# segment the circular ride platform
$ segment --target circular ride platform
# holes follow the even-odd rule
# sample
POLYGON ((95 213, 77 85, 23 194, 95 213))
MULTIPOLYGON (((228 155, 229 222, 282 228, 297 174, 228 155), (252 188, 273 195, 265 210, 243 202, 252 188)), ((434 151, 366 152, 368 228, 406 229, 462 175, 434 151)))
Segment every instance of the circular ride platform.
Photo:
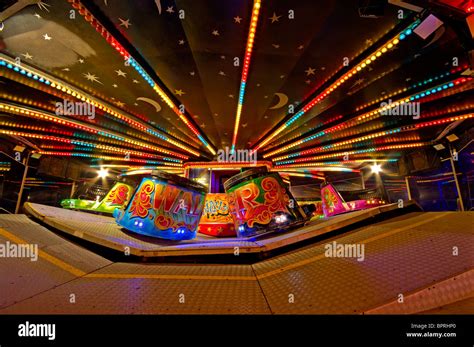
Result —
POLYGON ((83 212, 69 210, 33 203, 25 203, 24 208, 27 214, 53 228, 81 239, 121 252, 128 252, 133 255, 141 257, 197 256, 229 254, 233 256, 238 248, 238 254, 262 254, 320 236, 361 222, 368 221, 378 215, 393 212, 401 213, 416 210, 417 206, 412 202, 408 202, 400 209, 396 203, 340 215, 330 218, 313 221, 300 228, 283 232, 268 234, 261 237, 241 238, 216 238, 200 234, 196 238, 191 240, 175 241, 165 240, 143 236, 126 230, 117 225, 114 218, 83 212))

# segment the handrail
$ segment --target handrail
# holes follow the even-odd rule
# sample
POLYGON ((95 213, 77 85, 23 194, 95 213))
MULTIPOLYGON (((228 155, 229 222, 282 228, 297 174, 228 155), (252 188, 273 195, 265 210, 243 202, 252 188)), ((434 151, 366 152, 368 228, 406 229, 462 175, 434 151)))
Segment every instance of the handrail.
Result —
POLYGON ((8 214, 12 214, 12 213, 4 208, 0 207, 0 210, 7 212, 8 214))

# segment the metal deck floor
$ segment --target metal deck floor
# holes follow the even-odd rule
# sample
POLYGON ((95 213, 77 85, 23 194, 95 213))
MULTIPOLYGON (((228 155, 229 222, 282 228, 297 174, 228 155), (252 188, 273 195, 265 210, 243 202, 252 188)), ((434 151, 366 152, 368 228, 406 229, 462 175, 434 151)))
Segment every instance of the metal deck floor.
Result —
POLYGON ((157 313, 182 314, 338 314, 403 313, 427 312, 450 306, 450 313, 459 309, 460 313, 472 313, 472 304, 461 306, 463 302, 471 303, 474 295, 474 212, 454 212, 432 213, 412 212, 358 229, 252 265, 178 264, 153 264, 113 263, 60 237, 22 215, 0 215, 0 242, 37 243, 41 250, 39 260, 0 258, 0 314, 40 314, 87 313, 124 314, 157 313), (342 244, 365 244, 365 260, 360 262, 353 258, 329 258, 325 256, 325 245, 333 241, 342 244), (398 302, 400 293, 405 298, 403 303, 398 302), (453 247, 457 247, 458 254, 453 256, 453 247), (69 302, 73 293, 76 303, 69 302))

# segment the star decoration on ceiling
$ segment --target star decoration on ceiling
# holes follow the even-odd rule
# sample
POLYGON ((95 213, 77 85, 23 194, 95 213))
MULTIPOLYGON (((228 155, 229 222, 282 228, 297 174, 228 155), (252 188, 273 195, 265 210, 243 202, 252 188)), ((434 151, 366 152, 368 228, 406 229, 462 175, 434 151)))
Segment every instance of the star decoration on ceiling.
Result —
POLYGON ((49 11, 48 7, 52 6, 48 4, 41 0, 37 0, 36 3, 38 7, 42 10, 44 10, 48 12, 49 12, 49 11))
POLYGON ((212 35, 217 36, 221 35, 220 34, 218 30, 213 30, 212 33, 212 35))
POLYGON ((70 69, 66 67, 67 68, 63 68, 62 71, 69 72, 70 70, 70 69))
POLYGON ((280 79, 281 79, 285 78, 285 75, 280 75, 280 79))
POLYGON ((136 84, 139 84, 140 82, 138 80, 134 79, 133 80, 132 82, 136 84))
POLYGON ((180 90, 175 90, 175 94, 181 96, 185 94, 186 94, 183 90, 179 89, 180 90))
POLYGON ((307 76, 312 75, 316 74, 315 73, 315 69, 310 67, 309 66, 307 70, 305 70, 305 72, 307 76))
POLYGON ((272 45, 275 49, 279 49, 280 47, 280 45, 278 44, 272 44, 272 45))
POLYGON ((191 71, 190 74, 192 76, 196 75, 195 74, 195 71, 191 71))
POLYGON ((118 76, 126 77, 126 73, 119 69, 120 70, 115 70, 115 72, 116 72, 118 76))
POLYGON ((300 45, 297 47, 298 50, 302 50, 304 47, 304 45, 300 45))
POLYGON ((130 23, 130 19, 124 20, 120 18, 119 19, 120 23, 119 26, 123 26, 128 29, 132 24, 130 23))
POLYGON ((52 39, 51 35, 50 37, 47 33, 43 35, 44 40, 47 40, 48 41, 52 39))
POLYGON ((309 79, 305 81, 306 84, 310 84, 311 83, 311 79, 310 81, 309 79))
POLYGON ((205 128, 206 126, 203 122, 200 126, 201 128, 205 128))
POLYGON ((229 94, 228 97, 230 98, 234 98, 234 95, 233 94, 229 94))
POLYGON ((243 123, 242 126, 242 128, 246 128, 248 125, 248 123, 243 123))
POLYGON ((179 46, 180 45, 184 45, 185 41, 185 40, 182 39, 178 41, 179 46))
POLYGON ((234 23, 236 23, 240 24, 242 19, 241 17, 237 16, 232 19, 234 19, 234 23))
POLYGON ((366 45, 369 46, 373 44, 373 40, 371 39, 366 39, 365 42, 366 45))
POLYGON ((33 58, 34 57, 27 52, 26 51, 23 55, 22 53, 23 58, 24 56, 26 60, 27 59, 32 60, 33 58))
POLYGON ((273 12, 273 16, 268 19, 272 21, 271 22, 272 24, 276 22, 278 22, 281 17, 281 15, 279 16, 277 16, 275 12, 273 12))
POLYGON ((226 76, 225 72, 221 71, 219 71, 219 75, 224 76, 226 76))
POLYGON ((115 88, 117 88, 119 86, 116 84, 111 85, 115 88))
POLYGON ((84 59, 80 58, 78 60, 79 63, 83 64, 84 63, 84 59))
POLYGON ((225 55, 221 55, 220 57, 223 61, 224 60, 226 59, 225 55))
POLYGON ((171 6, 167 8, 166 12, 170 13, 174 13, 174 10, 172 6, 171 6))
POLYGON ((99 80, 98 77, 93 74, 92 74, 88 72, 86 73, 88 74, 83 74, 84 76, 88 81, 95 82, 102 84, 99 80))
POLYGON ((39 19, 43 18, 40 16, 42 15, 40 15, 37 13, 36 13, 33 15, 39 19))
POLYGON ((116 101, 115 103, 118 107, 122 107, 125 106, 125 103, 124 103, 120 101, 116 101))

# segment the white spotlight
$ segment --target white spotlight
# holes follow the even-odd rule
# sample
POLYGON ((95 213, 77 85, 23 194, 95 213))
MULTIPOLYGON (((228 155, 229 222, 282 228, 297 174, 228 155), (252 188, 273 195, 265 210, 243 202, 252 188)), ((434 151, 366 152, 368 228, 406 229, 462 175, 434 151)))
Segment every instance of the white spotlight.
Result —
POLYGON ((101 178, 106 178, 108 175, 108 170, 104 168, 101 168, 98 172, 98 177, 101 178))
POLYGON ((373 173, 377 174, 380 173, 382 170, 381 165, 379 164, 374 163, 371 167, 372 174, 373 173))

